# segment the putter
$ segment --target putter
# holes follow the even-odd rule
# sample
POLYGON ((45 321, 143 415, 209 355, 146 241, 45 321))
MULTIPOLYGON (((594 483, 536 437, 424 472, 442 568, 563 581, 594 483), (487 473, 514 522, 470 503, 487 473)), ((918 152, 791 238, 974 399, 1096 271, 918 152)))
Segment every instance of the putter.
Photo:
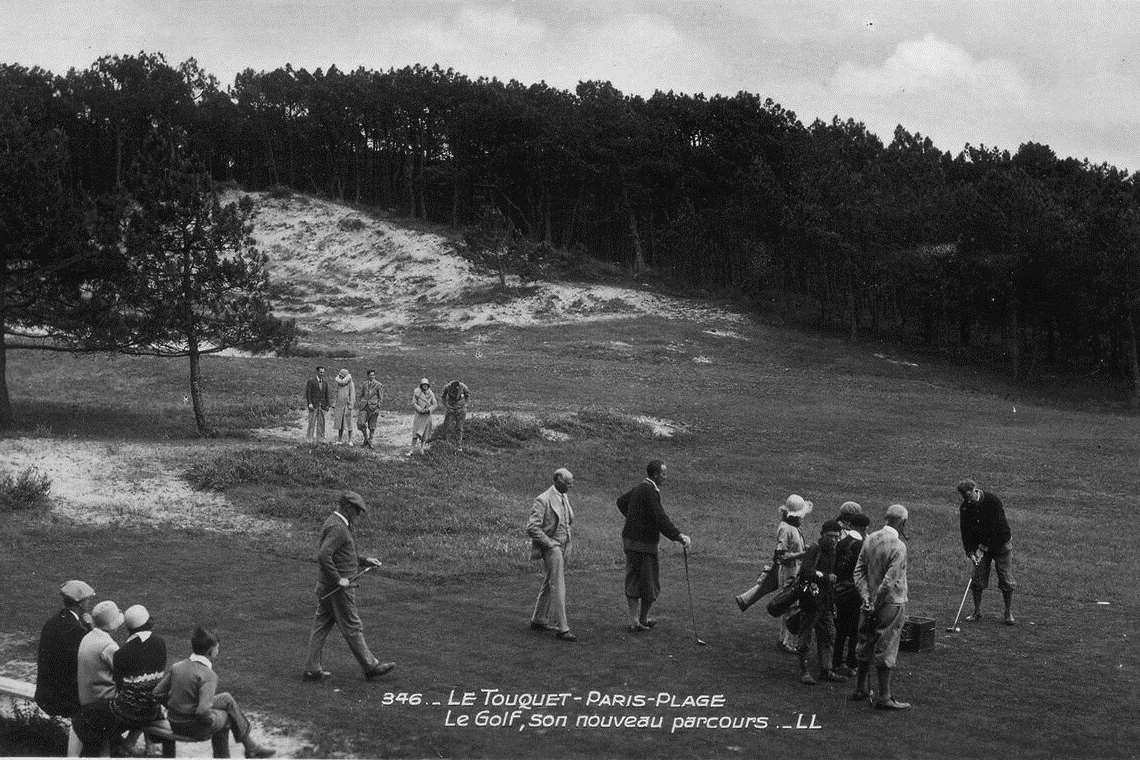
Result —
MULTIPOLYGON (((367 573, 377 566, 370 564, 364 569, 349 578, 350 583, 367 573)), ((319 597, 319 601, 322 601, 336 593, 345 587, 339 585, 334 589, 319 597)))
POLYGON ((691 586, 688 564, 687 551, 687 547, 683 547, 684 565, 685 569, 686 583, 688 591, 688 597, 694 637, 697 644, 703 646, 707 646, 707 642, 703 640, 697 635, 697 631, 691 586))

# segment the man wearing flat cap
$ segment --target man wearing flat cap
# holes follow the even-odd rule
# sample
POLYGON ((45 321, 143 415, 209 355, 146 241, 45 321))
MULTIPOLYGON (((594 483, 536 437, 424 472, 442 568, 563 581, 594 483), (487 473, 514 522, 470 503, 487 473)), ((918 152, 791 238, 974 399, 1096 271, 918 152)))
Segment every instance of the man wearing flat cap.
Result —
POLYGON ((384 675, 395 667, 393 662, 382 663, 372 654, 364 638, 362 622, 357 612, 355 592, 352 579, 366 570, 381 564, 377 558, 360 556, 356 552, 352 527, 368 510, 362 497, 354 491, 346 491, 340 496, 338 508, 323 522, 317 557, 319 571, 316 591, 318 602, 310 636, 307 662, 302 676, 305 681, 319 681, 332 675, 322 667, 322 650, 327 637, 334 625, 339 628, 368 680, 384 675))
MULTIPOLYGON (((69 580, 59 588, 64 607, 46 622, 42 629, 38 647, 35 703, 48 715, 72 718, 80 709, 77 672, 79 644, 91 627, 90 612, 95 600, 94 588, 80 580, 69 580)), ((69 731, 69 755, 78 754, 80 741, 73 731, 69 731)))

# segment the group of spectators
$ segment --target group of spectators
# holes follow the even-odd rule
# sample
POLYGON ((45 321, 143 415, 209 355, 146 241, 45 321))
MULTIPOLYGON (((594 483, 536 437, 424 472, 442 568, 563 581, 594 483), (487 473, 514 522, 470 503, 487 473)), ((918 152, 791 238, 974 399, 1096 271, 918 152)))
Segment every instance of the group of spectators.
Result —
MULTIPOLYGON (((337 444, 354 445, 354 429, 361 432, 361 445, 372 449, 385 389, 373 369, 367 369, 365 382, 358 389, 349 370, 342 366, 331 384, 325 379, 326 367, 316 366, 314 375, 306 383, 305 394, 308 416, 306 436, 308 440, 324 440, 327 423, 337 432, 337 444)), ((468 386, 458 379, 448 382, 441 391, 441 399, 437 398, 429 380, 425 376, 412 392, 411 403, 413 412, 412 441, 408 455, 423 451, 425 446, 433 440, 448 438, 453 432, 457 437, 457 446, 462 448, 466 415, 470 394, 468 386), (445 411, 445 420, 438 430, 434 430, 433 414, 440 406, 440 399, 445 411)))
MULTIPOLYGON (((773 562, 765 571, 774 574, 769 589, 786 591, 795 600, 783 616, 776 648, 797 657, 800 682, 811 686, 819 682, 809 667, 810 644, 815 643, 819 680, 838 682, 857 679, 851 700, 866 701, 881 710, 908 710, 912 705, 894 698, 891 681, 906 617, 908 598, 906 530, 909 514, 905 506, 895 503, 886 509, 882 528, 868 533, 871 521, 856 501, 843 502, 836 517, 821 523, 819 541, 807 546, 801 530, 804 518, 812 512, 814 504, 793 493, 780 507, 773 562), (876 670, 877 683, 871 686, 871 666, 876 670)), ((657 625, 648 612, 661 591, 657 550, 661 535, 689 549, 691 538, 681 532, 663 510, 660 493, 668 469, 662 461, 653 459, 647 466, 645 479, 617 499, 617 506, 625 520, 621 534, 626 561, 624 589, 629 611, 628 631, 639 635, 657 625)), ((529 625, 535 631, 553 631, 560 641, 575 642, 579 638, 571 631, 566 612, 565 566, 571 550, 574 513, 569 496, 574 480, 570 470, 561 467, 554 473, 552 486, 535 498, 525 529, 532 542, 532 558, 543 562, 544 574, 529 625)), ((1011 610, 1013 587, 1011 534, 1000 498, 965 479, 956 486, 962 499, 959 512, 963 548, 973 565, 970 587, 976 608, 967 621, 981 620, 982 592, 988 585, 991 564, 996 568, 1005 606, 1004 623, 1016 624, 1011 610)))
POLYGON ((155 631, 151 615, 143 605, 135 604, 122 611, 113 600, 95 601, 95 590, 83 580, 69 580, 59 588, 64 606, 43 625, 38 650, 35 701, 46 714, 70 719, 68 756, 125 756, 143 731, 163 743, 163 757, 175 757, 175 737, 197 741, 212 740, 214 757, 229 757, 229 733, 244 746, 246 757, 268 758, 275 754, 252 739, 249 722, 231 695, 217 692, 218 679, 211 666, 219 651, 219 637, 201 626, 191 634, 191 656, 168 667, 166 641, 155 631), (127 636, 120 645, 113 634, 125 626, 127 636))

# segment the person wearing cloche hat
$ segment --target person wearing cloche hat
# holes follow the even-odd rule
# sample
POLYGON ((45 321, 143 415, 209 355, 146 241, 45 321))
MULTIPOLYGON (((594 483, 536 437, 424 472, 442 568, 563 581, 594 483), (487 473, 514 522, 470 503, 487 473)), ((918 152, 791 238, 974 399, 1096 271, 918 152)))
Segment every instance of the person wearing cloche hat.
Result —
MULTIPOLYGON (((91 627, 91 609, 95 601, 95 590, 83 580, 68 580, 58 588, 64 605, 43 626, 38 646, 35 703, 48 715, 70 718, 80 709, 77 674, 79 644, 91 627)), ((73 731, 69 731, 69 754, 79 754, 79 740, 73 731)))
POLYGON ((357 555, 353 534, 353 527, 367 511, 367 505, 359 492, 345 491, 340 496, 337 509, 323 523, 317 556, 319 571, 317 587, 317 607, 309 638, 308 655, 302 679, 306 681, 321 681, 332 675, 322 667, 322 653, 325 642, 333 627, 338 627, 369 681, 394 669, 395 663, 379 661, 370 650, 364 638, 362 622, 358 614, 353 579, 368 570, 381 564, 379 559, 357 555))
POLYGON ((116 603, 110 600, 104 600, 95 605, 92 610, 93 627, 83 638, 78 649, 77 660, 79 698, 81 705, 86 705, 105 699, 113 698, 116 690, 112 671, 113 657, 119 646, 110 634, 121 626, 125 618, 116 603))
MULTIPOLYGON (((125 643, 114 653, 112 670, 117 689, 111 704, 111 710, 122 726, 131 729, 140 729, 163 719, 161 706, 153 691, 165 673, 167 662, 167 648, 164 639, 153 631, 153 621, 148 609, 139 603, 127 608, 124 614, 124 622, 129 634, 125 643)), ((173 753, 174 747, 171 741, 165 749, 173 753)))
MULTIPOLYGON (((780 521, 777 528, 775 553, 779 567, 777 580, 781 589, 794 579, 800 568, 800 560, 805 550, 805 543, 800 528, 803 518, 812 511, 813 504, 797 494, 790 494, 779 508, 780 521)), ((788 630, 787 623, 793 612, 787 612, 782 617, 780 633, 777 643, 777 649, 795 655, 800 642, 800 636, 788 630)))
POLYGON ((412 456, 418 447, 421 454, 424 449, 424 444, 431 438, 433 430, 433 421, 432 414, 438 406, 438 402, 432 389, 429 379, 424 377, 413 392, 412 401, 414 413, 412 436, 412 446, 407 456, 412 456))

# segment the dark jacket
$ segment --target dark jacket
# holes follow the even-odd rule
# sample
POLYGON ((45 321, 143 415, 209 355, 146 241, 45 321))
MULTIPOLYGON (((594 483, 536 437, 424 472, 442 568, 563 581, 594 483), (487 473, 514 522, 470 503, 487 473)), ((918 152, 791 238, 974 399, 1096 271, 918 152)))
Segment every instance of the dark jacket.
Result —
POLYGON ((338 513, 333 513, 323 522, 318 551, 317 560, 320 569, 319 576, 319 587, 326 590, 336 586, 341 577, 350 577, 366 562, 365 558, 357 556, 352 530, 338 513))
POLYGON ((306 384, 305 395, 307 404, 326 411, 332 407, 333 400, 329 383, 316 377, 311 377, 306 384))
POLYGON ((116 694, 112 702, 112 712, 121 720, 132 727, 140 727, 163 717, 159 701, 153 693, 154 688, 163 678, 167 663, 167 650, 163 638, 152 632, 144 642, 140 637, 131 637, 113 655, 113 674, 116 684, 116 694))
POLYGON ((77 657, 79 645, 89 628, 68 609, 62 609, 48 621, 42 628, 38 651, 35 702, 46 714, 69 717, 77 713, 80 709, 77 676, 77 657))
POLYGON ((960 524, 963 547, 967 553, 974 553, 980 545, 985 545, 990 552, 997 552, 1011 540, 1011 533, 1001 500, 994 494, 984 491, 981 499, 976 504, 964 499, 960 507, 960 524))
POLYGON ((662 508, 659 490, 654 483, 647 478, 617 499, 617 506, 626 519, 622 532, 623 547, 628 550, 656 554, 660 535, 664 535, 671 540, 679 542, 681 534, 671 521, 662 508))
POLYGON ((834 548, 830 551, 824 552, 820 544, 816 543, 808 547, 801 561, 801 565, 796 578, 797 583, 807 580, 817 584, 820 593, 816 600, 818 610, 825 612, 830 611, 834 600, 833 585, 828 575, 835 574, 835 567, 836 555, 834 548))

